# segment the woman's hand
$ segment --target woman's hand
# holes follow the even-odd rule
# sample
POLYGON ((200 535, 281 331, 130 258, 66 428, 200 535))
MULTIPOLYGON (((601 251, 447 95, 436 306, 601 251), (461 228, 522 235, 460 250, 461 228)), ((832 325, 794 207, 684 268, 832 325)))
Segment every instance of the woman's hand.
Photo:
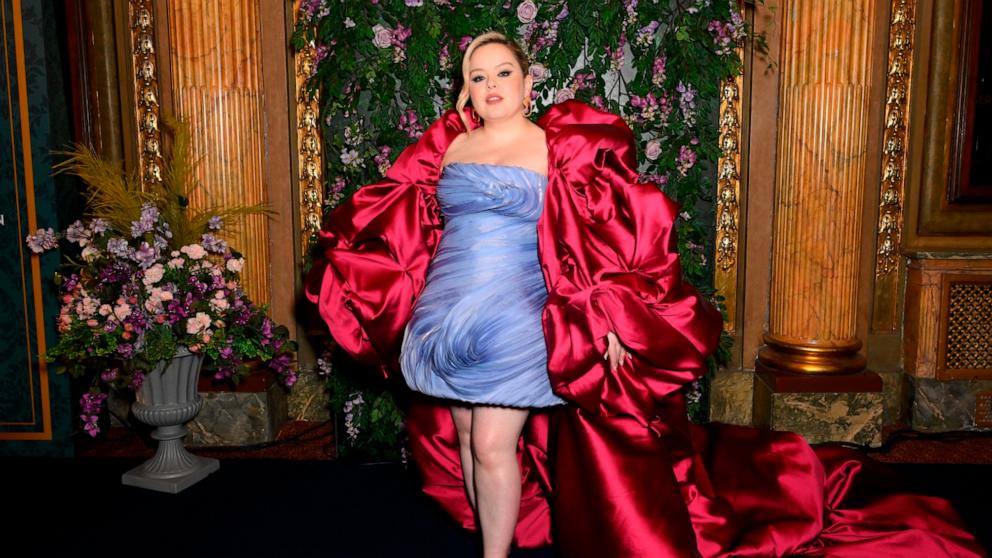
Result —
POLYGON ((610 370, 613 371, 626 362, 631 358, 629 351, 622 345, 619 339, 614 332, 610 331, 607 335, 608 345, 606 352, 603 359, 608 361, 610 366, 610 370))

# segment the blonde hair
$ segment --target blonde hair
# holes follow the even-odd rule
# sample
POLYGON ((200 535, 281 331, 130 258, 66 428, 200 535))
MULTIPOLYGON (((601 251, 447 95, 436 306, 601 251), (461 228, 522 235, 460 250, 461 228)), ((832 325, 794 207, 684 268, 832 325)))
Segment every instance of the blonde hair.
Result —
POLYGON ((524 76, 529 74, 529 61, 527 55, 517 42, 498 32, 491 31, 475 37, 466 48, 462 61, 463 84, 458 96, 455 108, 467 131, 471 129, 469 121, 463 110, 470 100, 470 89, 469 69, 470 59, 475 50, 482 46, 495 43, 504 45, 511 51, 520 66, 524 76))

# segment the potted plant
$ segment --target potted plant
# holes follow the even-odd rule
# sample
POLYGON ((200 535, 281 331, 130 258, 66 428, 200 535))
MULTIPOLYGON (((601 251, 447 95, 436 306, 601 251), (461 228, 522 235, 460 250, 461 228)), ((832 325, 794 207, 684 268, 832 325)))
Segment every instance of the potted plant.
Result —
MULTIPOLYGON (((187 486, 205 476, 203 460, 185 452, 181 442, 186 433, 183 424, 195 416, 203 402, 196 393, 196 380, 202 367, 216 378, 237 382, 249 372, 247 362, 258 362, 276 372, 288 387, 297 380, 292 360, 297 345, 289 339, 288 330, 272 322, 263 306, 256 305, 245 295, 240 278, 245 259, 220 236, 225 226, 245 215, 269 213, 262 205, 195 209, 187 202, 194 186, 189 160, 189 137, 184 125, 174 124, 174 150, 160 184, 144 191, 136 176, 125 177, 117 166, 96 156, 89 148, 78 144, 55 169, 78 176, 87 184, 85 221, 76 221, 63 232, 45 228, 27 236, 28 246, 37 253, 57 247, 61 238, 79 248, 78 260, 69 260, 67 273, 56 276, 62 304, 57 321, 59 340, 44 356, 59 365, 59 372, 91 378, 91 388, 80 399, 80 415, 85 431, 95 437, 99 432, 98 417, 107 397, 106 388, 135 389, 137 402, 131 407, 138 419, 159 427, 152 436, 160 440, 157 456, 141 467, 154 480, 167 479, 167 491, 178 485, 174 480, 183 477, 187 486), (198 479, 187 478, 195 468, 201 469, 198 479)), ((216 460, 205 468, 216 470, 216 460)))

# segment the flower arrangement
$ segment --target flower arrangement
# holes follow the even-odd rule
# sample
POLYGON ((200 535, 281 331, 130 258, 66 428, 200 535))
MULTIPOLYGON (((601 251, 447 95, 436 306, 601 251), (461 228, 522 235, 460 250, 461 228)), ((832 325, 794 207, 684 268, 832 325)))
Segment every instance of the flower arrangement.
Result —
MULTIPOLYGON (((737 0, 625 0, 614 2, 570 2, 566 0, 510 0, 485 4, 447 0, 388 2, 374 0, 364 3, 337 0, 301 0, 293 43, 300 52, 313 48, 307 90, 320 96, 327 183, 326 199, 328 211, 362 185, 374 182, 406 145, 420 137, 425 127, 453 104, 461 79, 460 56, 475 35, 491 29, 517 39, 528 53, 533 80, 532 103, 535 119, 552 104, 575 98, 623 117, 641 143, 641 180, 655 183, 685 209, 676 223, 684 278, 714 300, 712 249, 714 171, 721 151, 718 112, 722 82, 739 74, 744 66, 737 50, 750 35, 758 52, 766 50, 763 37, 750 34, 737 0)), ((693 385, 689 405, 696 421, 705 420, 706 404, 699 385, 693 385)), ((350 401, 353 387, 331 382, 332 402, 350 401)), ((729 361, 729 337, 725 336, 716 360, 729 361)), ((373 401, 381 392, 366 388, 362 401, 373 401)), ((379 431, 365 431, 358 438, 376 435, 379 431)))
POLYGON ((124 178, 114 164, 100 159, 85 146, 77 146, 55 170, 80 176, 87 184, 87 222, 77 221, 60 234, 48 227, 26 237, 27 244, 36 254, 56 248, 61 238, 80 251, 77 261, 68 262, 69 273, 55 276, 60 290, 61 309, 57 319, 58 342, 47 350, 46 360, 61 364, 60 370, 75 377, 93 373, 92 388, 79 400, 84 431, 95 437, 100 431, 97 421, 107 396, 102 387, 139 389, 145 374, 156 362, 172 358, 180 348, 204 355, 204 369, 212 372, 215 379, 237 382, 249 372, 248 362, 259 361, 278 374, 285 385, 291 386, 297 378, 292 365, 296 344, 288 338, 288 330, 271 322, 264 306, 256 306, 246 295, 239 280, 245 259, 220 237, 225 223, 247 214, 268 213, 264 205, 196 210, 187 205, 191 188, 188 133, 182 124, 175 124, 174 155, 160 187, 143 192, 136 177, 124 178))

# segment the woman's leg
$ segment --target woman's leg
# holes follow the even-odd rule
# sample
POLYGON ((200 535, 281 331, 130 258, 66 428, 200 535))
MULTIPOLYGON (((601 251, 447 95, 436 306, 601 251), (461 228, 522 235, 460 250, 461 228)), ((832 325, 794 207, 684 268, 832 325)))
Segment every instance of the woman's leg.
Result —
POLYGON ((521 485, 521 475, 517 458, 517 447, 519 438, 528 415, 528 410, 500 407, 477 406, 473 408, 472 425, 472 448, 478 515, 482 532, 485 558, 504 558, 508 555, 519 513, 521 485))
POLYGON ((464 481, 467 495, 472 509, 476 510, 476 500, 473 470, 474 470, 471 443, 472 421, 472 408, 467 406, 452 406, 451 411, 459 439, 459 450, 464 481))

